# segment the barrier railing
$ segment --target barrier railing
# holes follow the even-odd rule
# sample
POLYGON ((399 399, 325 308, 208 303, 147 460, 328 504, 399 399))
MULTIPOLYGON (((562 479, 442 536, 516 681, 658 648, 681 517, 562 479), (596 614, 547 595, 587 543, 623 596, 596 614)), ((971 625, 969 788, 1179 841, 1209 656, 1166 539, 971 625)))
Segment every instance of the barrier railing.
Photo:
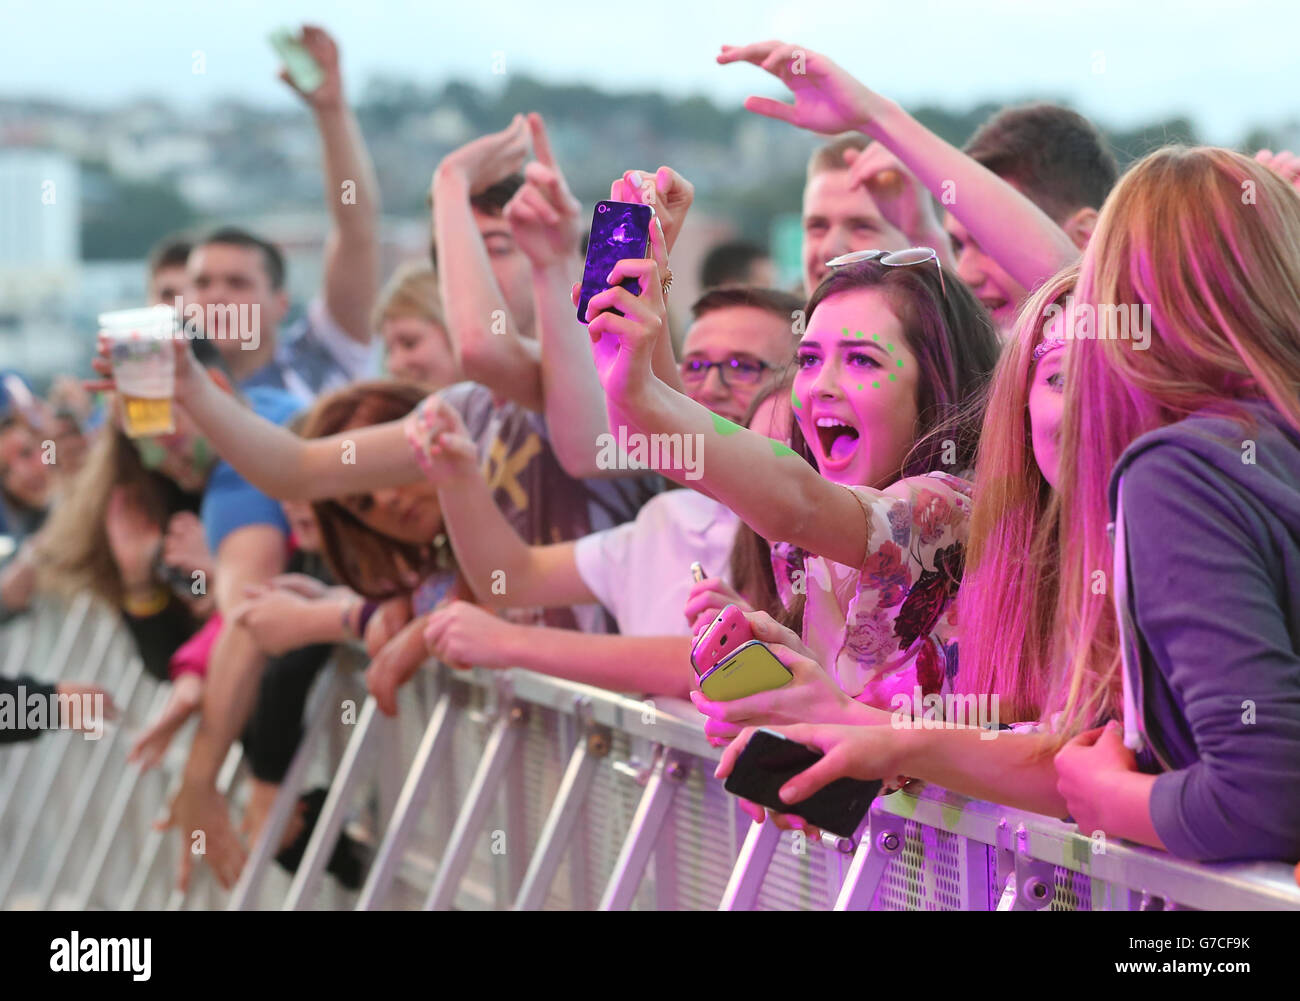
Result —
MULTIPOLYGON (((1112 840, 1100 846, 1060 821, 917 786, 877 800, 858 838, 809 841, 801 834, 752 824, 711 775, 720 752, 707 744, 693 706, 675 699, 641 700, 520 670, 455 672, 435 664, 402 692, 398 719, 384 717, 359 685, 360 652, 343 649, 309 696, 304 737, 235 889, 222 894, 203 867, 187 895, 170 888, 177 835, 151 830, 182 765, 188 735, 180 734, 160 771, 143 775, 125 764, 126 737, 158 709, 164 690, 146 675, 114 618, 82 601, 63 609, 46 607, 0 631, 0 660, 6 672, 96 680, 109 686, 124 710, 123 726, 96 743, 61 733, 0 750, 0 908, 251 908, 668 909, 1300 909, 1300 891, 1283 863, 1204 867, 1112 840), (284 874, 272 861, 300 792, 314 781, 330 789, 296 875, 284 874), (344 827, 374 851, 363 888, 351 894, 323 876, 334 844, 344 827)), ((226 759, 218 783, 238 808, 244 770, 238 746, 226 759)))

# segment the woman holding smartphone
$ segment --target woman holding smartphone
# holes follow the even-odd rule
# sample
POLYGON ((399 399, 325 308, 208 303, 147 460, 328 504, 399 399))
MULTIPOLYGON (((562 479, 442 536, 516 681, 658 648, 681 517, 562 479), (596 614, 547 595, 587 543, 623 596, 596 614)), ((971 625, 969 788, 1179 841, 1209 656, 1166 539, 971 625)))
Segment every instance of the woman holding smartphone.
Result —
MULTIPOLYGON (((1086 834, 1099 830, 1195 860, 1300 859, 1300 715, 1294 694, 1300 686, 1300 605, 1292 587, 1300 520, 1300 260, 1300 199, 1283 178, 1256 162, 1222 148, 1169 148, 1152 154, 1129 171, 1105 205, 1083 263, 1076 302, 1093 308, 1120 303, 1147 303, 1151 327, 1147 350, 1124 338, 1074 339, 1067 346, 1061 458, 1061 579, 1054 621, 1056 649, 1071 651, 1048 709, 1063 706, 1050 735, 1057 806, 1045 792, 1041 812, 1072 816, 1086 834), (1095 593, 1088 584, 1108 579, 1114 594, 1095 593), (1255 201, 1243 209, 1244 190, 1256 191, 1255 201)), ((899 768, 944 782, 925 761, 898 754, 901 742, 860 728, 799 726, 785 734, 824 751, 823 760, 786 784, 783 800, 800 800, 841 774, 866 779, 899 768)), ((1027 756, 1015 777, 1042 791, 1048 757, 1027 756)), ((725 774, 748 733, 729 748, 719 772, 725 774)))
MULTIPOLYGON (((895 694, 938 690, 955 667, 955 625, 950 614, 962 570, 969 513, 969 485, 956 474, 970 466, 977 424, 958 418, 994 366, 998 345, 986 313, 961 282, 943 275, 933 250, 887 255, 870 251, 838 262, 809 301, 791 398, 799 446, 809 458, 724 420, 658 380, 649 363, 664 313, 660 264, 652 260, 621 260, 609 277, 614 286, 593 298, 587 316, 598 373, 606 391, 610 426, 619 433, 699 435, 703 454, 701 487, 732 509, 762 537, 782 545, 774 568, 786 594, 806 590, 802 641, 773 651, 784 657, 823 664, 840 690, 836 698, 808 698, 797 673, 794 685, 723 705, 693 695, 703 712, 732 723, 817 718, 830 722, 880 720, 867 706, 888 707, 895 694), (615 283, 635 277, 644 291, 638 297, 615 283), (944 434, 932 433, 956 419, 944 434)), ((663 468, 667 476, 684 477, 683 469, 663 468)))

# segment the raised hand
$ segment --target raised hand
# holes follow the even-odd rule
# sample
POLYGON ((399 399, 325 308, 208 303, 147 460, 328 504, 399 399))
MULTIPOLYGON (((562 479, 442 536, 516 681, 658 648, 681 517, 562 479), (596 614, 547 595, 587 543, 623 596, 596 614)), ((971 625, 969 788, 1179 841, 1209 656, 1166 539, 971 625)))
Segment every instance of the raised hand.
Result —
POLYGON ((572 194, 554 158, 541 115, 530 113, 527 120, 537 160, 528 164, 524 171, 525 183, 505 207, 504 215, 520 248, 535 268, 572 261, 577 253, 581 204, 572 194))
POLYGON ((320 86, 309 93, 301 90, 294 82, 285 68, 280 69, 279 78, 315 109, 321 110, 340 107, 343 102, 343 91, 338 47, 333 38, 320 26, 304 25, 298 40, 320 66, 324 79, 320 86))
POLYGON ((439 165, 438 172, 452 172, 460 175, 467 185, 471 195, 479 193, 520 170, 528 154, 531 134, 528 118, 518 113, 506 129, 480 137, 449 153, 439 165))
POLYGON ((1293 186, 1300 188, 1300 157, 1289 151, 1279 151, 1275 152, 1265 149, 1261 149, 1255 154, 1255 159, 1279 173, 1293 186))
POLYGON ((853 149, 846 150, 844 156, 849 168, 850 185, 864 187, 880 209, 885 220, 914 242, 920 244, 933 244, 947 266, 950 247, 949 240, 935 211, 933 199, 916 177, 883 145, 874 141, 861 151, 853 149))
POLYGON ((477 448, 469 434, 459 413, 440 396, 435 394, 421 402, 408 420, 408 433, 411 437, 413 447, 419 447, 421 469, 435 481, 462 476, 476 475, 478 458, 477 448))
POLYGON ((672 251, 694 197, 694 186, 671 167, 661 166, 656 173, 631 169, 611 184, 610 200, 650 205, 654 209, 663 231, 667 253, 672 251))
POLYGON ((744 103, 747 110, 818 133, 831 134, 864 129, 876 115, 882 99, 825 56, 801 47, 777 41, 768 41, 742 46, 724 45, 716 60, 721 64, 745 61, 758 66, 780 79, 791 91, 794 97, 793 105, 765 97, 751 96, 744 103))
MULTIPOLYGON (((661 280, 667 269, 666 239, 656 218, 650 228, 650 258, 618 261, 607 278, 610 287, 592 297, 587 308, 588 332, 599 378, 610 399, 616 403, 625 403, 654 379, 652 364, 655 343, 659 337, 668 336, 666 309, 661 280), (641 294, 635 295, 619 283, 629 278, 637 279, 641 294)), ((573 293, 576 306, 579 290, 575 285, 573 293)))

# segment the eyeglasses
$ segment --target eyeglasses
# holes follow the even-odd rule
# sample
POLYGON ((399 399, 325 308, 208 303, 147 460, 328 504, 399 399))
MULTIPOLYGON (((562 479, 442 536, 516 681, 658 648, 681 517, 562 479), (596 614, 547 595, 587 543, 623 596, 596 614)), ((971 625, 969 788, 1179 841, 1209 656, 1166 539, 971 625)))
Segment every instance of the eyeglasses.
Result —
POLYGON ((725 387, 732 384, 743 385, 752 385, 761 380, 764 374, 771 366, 761 360, 745 357, 733 356, 719 362, 712 362, 701 359, 688 359, 681 364, 680 369, 682 379, 685 384, 695 385, 702 383, 707 379, 710 369, 717 368, 720 380, 725 387))
POLYGON ((936 250, 929 247, 915 247, 894 252, 875 249, 851 252, 837 257, 827 262, 825 266, 831 268, 839 267, 866 261, 875 261, 887 267, 906 267, 934 261, 938 273, 942 294, 946 300, 946 290, 944 286, 943 270, 936 250))

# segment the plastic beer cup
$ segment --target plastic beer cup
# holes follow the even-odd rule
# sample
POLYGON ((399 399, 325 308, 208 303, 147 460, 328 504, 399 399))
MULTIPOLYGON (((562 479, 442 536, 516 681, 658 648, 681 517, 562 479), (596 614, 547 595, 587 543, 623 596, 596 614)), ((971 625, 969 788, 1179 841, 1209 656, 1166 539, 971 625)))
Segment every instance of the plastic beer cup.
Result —
POLYGON ((171 306, 161 305, 147 308, 115 311, 98 315, 100 330, 110 341, 112 367, 117 390, 122 400, 126 434, 132 438, 172 433, 175 429, 172 402, 174 391, 174 361, 172 340, 176 329, 176 314, 171 306))

